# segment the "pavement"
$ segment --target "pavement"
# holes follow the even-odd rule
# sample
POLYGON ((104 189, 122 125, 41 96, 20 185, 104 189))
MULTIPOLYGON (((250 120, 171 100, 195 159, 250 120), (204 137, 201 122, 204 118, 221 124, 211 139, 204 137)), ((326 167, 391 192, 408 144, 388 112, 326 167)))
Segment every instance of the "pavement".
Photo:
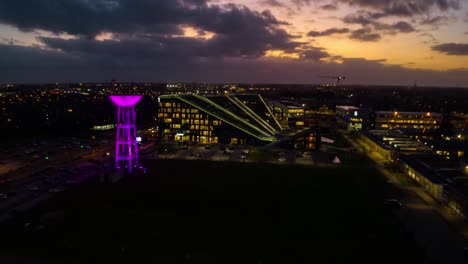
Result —
POLYGON ((464 254, 464 249, 468 244, 468 228, 466 223, 462 217, 454 213, 448 208, 439 203, 427 193, 425 192, 423 188, 410 181, 401 182, 401 179, 407 176, 400 172, 395 172, 391 171, 385 167, 386 159, 378 153, 372 150, 359 139, 350 137, 343 132, 344 137, 355 147, 364 151, 369 158, 373 161, 375 167, 388 179, 388 183, 393 186, 392 194, 406 205, 397 213, 407 229, 412 233, 416 241, 426 249, 427 256, 439 263, 468 263, 468 259, 464 254))
MULTIPOLYGON (((219 144, 212 144, 209 148, 205 148, 205 145, 199 144, 201 145, 191 145, 184 149, 179 147, 167 153, 163 152, 157 154, 156 146, 146 149, 144 153, 140 153, 141 157, 144 157, 148 159, 173 159, 196 160, 227 161, 246 163, 253 163, 257 162, 277 164, 294 164, 312 166, 319 166, 328 167, 332 165, 330 158, 318 157, 320 153, 317 153, 308 151, 290 150, 278 148, 272 148, 267 150, 260 148, 264 151, 275 153, 270 160, 265 160, 259 161, 254 158, 253 159, 249 153, 243 154, 242 152, 246 150, 255 151, 256 147, 245 145, 236 145, 226 152, 220 148, 219 144), (297 152, 306 153, 300 157, 297 152), (282 153, 280 157, 279 153, 282 153)), ((326 154, 322 153, 322 156, 326 154)))

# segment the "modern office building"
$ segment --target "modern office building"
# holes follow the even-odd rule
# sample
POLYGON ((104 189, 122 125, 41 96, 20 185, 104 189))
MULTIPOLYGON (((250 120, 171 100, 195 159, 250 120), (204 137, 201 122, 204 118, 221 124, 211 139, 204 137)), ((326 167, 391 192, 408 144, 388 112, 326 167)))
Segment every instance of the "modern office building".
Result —
POLYGON ((278 140, 282 128, 269 109, 260 95, 229 95, 203 96, 195 94, 176 94, 174 95, 163 95, 159 97, 158 114, 158 118, 159 130, 162 136, 174 141, 185 142, 217 143, 228 144, 262 144, 274 142, 278 140))
POLYGON ((460 113, 451 113, 450 116, 450 124, 454 130, 468 130, 468 114, 460 113))
POLYGON ((316 109, 312 109, 306 108, 304 111, 304 126, 307 127, 314 127, 329 128, 333 127, 336 123, 336 113, 332 110, 326 107, 321 107, 323 108, 316 109))
POLYGON ((421 154, 432 153, 433 151, 428 145, 416 140, 412 139, 400 131, 398 130, 361 130, 359 133, 360 138, 369 150, 377 152, 385 158, 392 162, 397 162, 400 155, 405 154, 421 154))
POLYGON ((368 112, 364 109, 354 106, 345 106, 337 105, 336 108, 336 118, 339 126, 349 131, 353 131, 361 130, 364 126, 365 119, 367 118, 368 112))
POLYGON ((269 101, 268 104, 270 107, 270 109, 274 116, 280 123, 282 126, 287 127, 295 128, 304 126, 304 107, 301 105, 290 101, 282 100, 277 101, 269 101))
POLYGON ((383 129, 418 130, 416 131, 426 132, 440 128, 441 122, 441 114, 432 112, 409 112, 387 111, 375 111, 374 129, 380 130, 383 129))

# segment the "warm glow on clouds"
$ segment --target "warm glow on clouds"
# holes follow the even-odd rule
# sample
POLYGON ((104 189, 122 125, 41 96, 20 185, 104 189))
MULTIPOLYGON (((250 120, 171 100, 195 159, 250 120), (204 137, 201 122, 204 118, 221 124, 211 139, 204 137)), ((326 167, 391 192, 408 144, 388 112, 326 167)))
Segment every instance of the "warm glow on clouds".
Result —
MULTIPOLYGON (((313 30, 321 31, 333 28, 348 28, 353 31, 362 27, 358 25, 348 25, 340 19, 361 9, 357 6, 351 6, 334 1, 296 1, 297 3, 302 2, 300 6, 291 5, 292 0, 285 0, 271 1, 282 5, 268 5, 268 1, 242 0, 235 3, 243 4, 259 10, 268 9, 279 19, 286 21, 290 24, 282 27, 294 35, 300 34, 299 41, 309 42, 315 46, 324 47, 330 54, 351 58, 358 57, 373 60, 384 59, 386 64, 396 64, 411 68, 416 68, 442 70, 461 68, 466 67, 467 58, 442 55, 431 51, 432 43, 419 36, 420 34, 425 33, 438 36, 438 42, 445 42, 444 39, 449 42, 468 42, 468 35, 464 34, 468 25, 462 18, 468 9, 468 5, 462 1, 461 10, 453 10, 447 13, 451 15, 437 27, 415 24, 417 31, 411 33, 382 36, 381 40, 376 42, 365 42, 349 39, 346 34, 326 36, 315 38, 306 36, 308 32, 313 30), (321 6, 331 3, 337 3, 337 10, 321 10, 321 6), (457 16, 462 17, 457 20, 457 16)), ((390 24, 400 21, 410 21, 415 18, 407 19, 400 17, 387 17, 380 20, 390 24)), ((435 10, 424 15, 427 18, 443 16, 435 10)), ((277 51, 274 56, 267 52, 267 56, 288 57, 277 51)), ((229 3, 229 0, 220 0, 221 3, 229 3)))
POLYGON ((188 25, 186 25, 182 27, 183 31, 183 36, 186 37, 194 38, 207 39, 211 39, 215 35, 214 33, 201 30, 188 25))
POLYGON ((265 54, 266 57, 286 58, 291 58, 296 59, 300 58, 300 55, 297 53, 285 53, 284 51, 280 50, 267 50, 265 54))
POLYGON ((94 38, 97 40, 100 41, 110 40, 113 40, 113 33, 111 32, 102 32, 94 38))
MULTIPOLYGON (((247 65, 260 65, 287 72, 294 68, 294 74, 290 73, 283 76, 296 76, 289 81, 313 82, 309 69, 322 70, 326 72, 346 72, 350 75, 363 76, 361 80, 357 78, 348 79, 358 82, 368 82, 368 69, 390 70, 395 75, 386 79, 376 78, 378 82, 391 83, 397 80, 407 83, 401 76, 406 76, 410 80, 416 72, 421 75, 428 73, 432 76, 447 73, 446 77, 438 79, 460 86, 465 85, 468 73, 459 70, 467 68, 468 52, 468 3, 464 0, 411 0, 241 0, 134 0, 130 1, 114 0, 77 1, 55 0, 58 4, 54 4, 49 1, 34 1, 34 12, 26 8, 33 8, 28 0, 0 1, 0 54, 24 58, 6 63, 11 71, 48 66, 37 62, 51 61, 55 63, 52 68, 67 70, 68 65, 77 65, 76 73, 86 74, 90 62, 98 66, 113 59, 113 67, 131 64, 142 68, 135 71, 140 75, 163 79, 152 74, 168 67, 166 62, 173 62, 175 66, 174 76, 183 75, 179 69, 182 62, 207 73, 223 68, 230 69, 237 67, 240 76, 254 80, 264 80, 253 70, 247 70, 247 65), (16 61, 22 61, 16 68, 12 66, 16 61)), ((197 79, 189 70, 185 76, 197 79)), ((272 75, 273 80, 280 79, 278 75, 272 75)), ((3 73, 5 81, 10 75, 3 73)), ((118 70, 109 66, 109 71, 118 70)), ((14 76, 24 76, 15 72, 14 76)))

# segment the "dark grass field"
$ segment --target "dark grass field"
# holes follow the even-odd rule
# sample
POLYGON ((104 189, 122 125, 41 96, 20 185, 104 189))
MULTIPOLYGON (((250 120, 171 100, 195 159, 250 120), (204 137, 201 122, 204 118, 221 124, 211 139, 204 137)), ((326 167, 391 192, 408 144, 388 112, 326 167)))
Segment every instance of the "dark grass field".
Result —
POLYGON ((428 263, 422 251, 383 204, 384 179, 374 169, 349 167, 341 168, 321 168, 280 165, 197 161, 158 160, 149 167, 150 173, 143 176, 129 177, 116 184, 108 185, 91 182, 68 192, 60 194, 10 223, 3 224, 0 229, 1 235, 0 255, 25 256, 29 259, 45 261, 32 263, 140 263, 363 263, 428 263), (33 223, 28 227, 23 227, 26 222, 33 223))

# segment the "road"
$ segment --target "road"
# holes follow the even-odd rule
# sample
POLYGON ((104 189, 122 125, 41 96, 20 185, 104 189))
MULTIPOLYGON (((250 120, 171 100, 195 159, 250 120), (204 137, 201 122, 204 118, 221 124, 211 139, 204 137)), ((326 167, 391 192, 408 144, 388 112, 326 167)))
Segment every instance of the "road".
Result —
POLYGON ((417 242, 425 248, 427 256, 439 263, 451 263, 455 264, 468 263, 468 259, 464 254, 464 249, 468 242, 457 227, 461 224, 461 219, 442 206, 425 192, 422 188, 411 183, 409 186, 402 184, 399 178, 405 176, 400 173, 390 171, 385 167, 386 159, 376 152, 371 152, 367 146, 356 138, 351 138, 343 132, 343 136, 355 147, 364 150, 367 156, 373 161, 374 165, 381 173, 387 177, 389 186, 386 195, 400 200, 405 206, 396 212, 408 230, 410 230, 417 242))

